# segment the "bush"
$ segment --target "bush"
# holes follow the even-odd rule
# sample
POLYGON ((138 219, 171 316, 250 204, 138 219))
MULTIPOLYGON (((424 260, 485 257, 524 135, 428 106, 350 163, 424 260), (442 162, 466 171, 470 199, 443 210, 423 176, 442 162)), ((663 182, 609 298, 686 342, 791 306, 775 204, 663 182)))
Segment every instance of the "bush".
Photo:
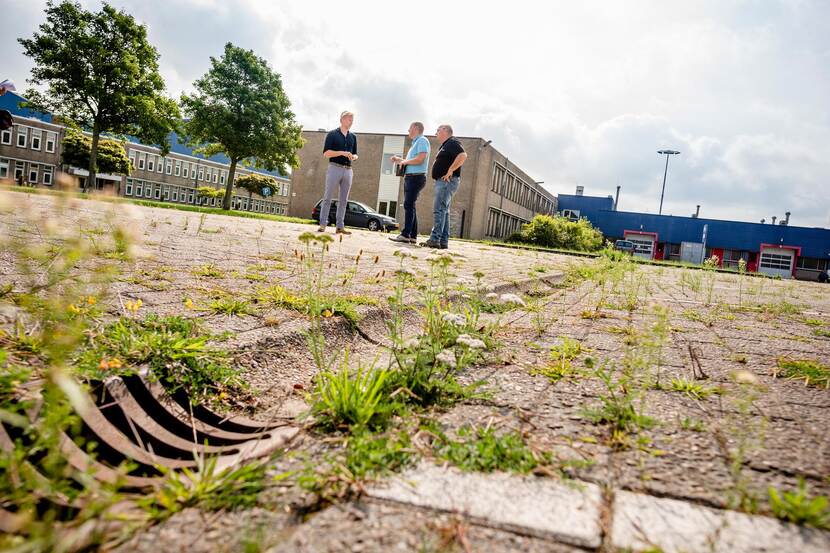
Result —
POLYGON ((510 236, 509 241, 526 243, 546 247, 585 251, 597 251, 603 247, 603 235, 585 219, 581 219, 575 222, 563 217, 546 215, 536 215, 530 223, 523 225, 521 231, 510 236))

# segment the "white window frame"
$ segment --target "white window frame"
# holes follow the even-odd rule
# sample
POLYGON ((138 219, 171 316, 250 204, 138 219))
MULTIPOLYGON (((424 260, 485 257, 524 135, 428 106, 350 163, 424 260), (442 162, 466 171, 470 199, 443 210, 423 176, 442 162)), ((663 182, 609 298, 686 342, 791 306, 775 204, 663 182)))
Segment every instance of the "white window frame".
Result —
POLYGON ((162 173, 163 173, 164 168, 164 164, 166 160, 166 157, 160 156, 157 165, 157 172, 161 174, 162 173))
POLYGON ((17 137, 16 146, 19 148, 26 148, 28 143, 28 129, 22 126, 18 126, 17 133, 17 137), (23 139, 21 145, 21 138, 23 139))
POLYGON ((173 161, 169 159, 166 159, 165 164, 165 174, 167 175, 171 175, 172 173, 173 165, 173 161))
POLYGON ((39 151, 41 150, 43 134, 43 131, 40 129, 34 129, 33 127, 31 135, 30 146, 31 150, 39 151))
POLYGON ((140 181, 135 181, 135 197, 139 198, 143 196, 143 181, 138 180, 140 181))
POLYGON ((152 184, 148 182, 149 183, 145 183, 145 198, 149 198, 148 199, 152 198, 152 188, 153 188, 152 184))
POLYGON ((57 133, 53 132, 47 132, 46 135, 45 151, 48 153, 55 153, 55 148, 57 137, 57 133))
POLYGON ((172 202, 178 202, 178 187, 172 187, 172 202))
POLYGON ((211 180, 212 169, 210 168, 206 168, 205 175, 205 182, 209 183, 211 180))
POLYGON ((12 129, 7 129, 0 132, 0 144, 7 145, 12 145, 12 129))
POLYGON ((166 185, 164 185, 163 190, 163 200, 165 201, 169 201, 170 197, 170 187, 166 185))
POLYGON ((137 155, 136 151, 132 150, 131 150, 129 154, 129 158, 131 165, 133 169, 137 168, 137 155))
POLYGON ((52 184, 53 167, 49 166, 44 166, 42 172, 42 184, 49 186, 53 185, 52 184))
POLYGON ((182 177, 186 179, 189 178, 189 173, 190 163, 186 162, 182 164, 182 177))
POLYGON ((20 177, 25 175, 25 162, 23 161, 17 160, 15 163, 14 176, 15 181, 20 177))
POLYGON ((161 186, 157 185, 154 188, 154 199, 156 200, 160 200, 161 196, 161 186))
POLYGON ((188 193, 188 198, 187 203, 192 204, 194 203, 195 196, 194 194, 194 190, 192 189, 190 189, 188 193))
POLYGON ((147 155, 143 152, 139 152, 138 157, 138 169, 140 170, 144 170, 146 165, 146 159, 147 155))
POLYGON ((198 180, 200 181, 204 179, 204 176, 205 168, 199 165, 197 181, 198 180))
POLYGON ((131 196, 133 191, 133 179, 128 178, 126 181, 125 192, 125 196, 131 196))
POLYGON ((175 160, 174 176, 181 176, 181 172, 182 164, 181 160, 175 160))
POLYGON ((29 163, 28 180, 29 184, 36 184, 40 181, 38 179, 40 171, 39 164, 33 163, 29 163), (34 178, 31 177, 34 175, 34 178))
POLYGON ((0 179, 7 179, 9 174, 10 166, 10 160, 4 158, 0 158, 0 179))
POLYGON ((147 158, 147 171, 150 172, 154 172, 155 170, 155 160, 156 156, 154 155, 148 155, 147 158))
POLYGON ((219 179, 219 184, 225 185, 226 174, 225 171, 221 172, 219 179))
POLYGON ((218 175, 219 171, 218 170, 214 170, 212 178, 212 181, 215 185, 218 181, 218 175))

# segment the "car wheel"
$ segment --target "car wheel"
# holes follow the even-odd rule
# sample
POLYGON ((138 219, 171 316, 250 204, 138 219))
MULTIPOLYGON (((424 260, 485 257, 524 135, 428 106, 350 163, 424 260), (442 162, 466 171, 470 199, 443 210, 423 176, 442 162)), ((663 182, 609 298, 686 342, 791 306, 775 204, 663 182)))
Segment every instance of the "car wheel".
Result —
POLYGON ((367 224, 367 228, 371 231, 378 231, 380 228, 380 222, 376 219, 370 219, 367 224))

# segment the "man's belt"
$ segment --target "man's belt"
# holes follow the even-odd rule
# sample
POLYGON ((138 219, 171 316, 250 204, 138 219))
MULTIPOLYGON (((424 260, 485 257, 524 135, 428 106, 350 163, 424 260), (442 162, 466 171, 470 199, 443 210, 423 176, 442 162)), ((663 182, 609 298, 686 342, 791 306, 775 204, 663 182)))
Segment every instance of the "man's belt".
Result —
POLYGON ((349 165, 344 164, 332 161, 331 161, 328 163, 335 165, 346 168, 350 169, 353 168, 349 165))
POLYGON ((423 172, 420 173, 407 173, 404 175, 405 177, 414 176, 424 176, 427 174, 423 172))

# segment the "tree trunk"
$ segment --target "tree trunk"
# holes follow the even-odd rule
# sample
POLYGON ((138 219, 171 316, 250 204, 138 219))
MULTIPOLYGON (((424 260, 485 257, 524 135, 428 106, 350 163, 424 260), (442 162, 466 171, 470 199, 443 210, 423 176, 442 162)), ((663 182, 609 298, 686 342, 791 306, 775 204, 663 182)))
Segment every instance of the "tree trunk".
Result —
POLYGON ((231 200, 232 194, 235 175, 236 167, 238 160, 237 158, 231 158, 231 162, 229 170, 228 179, 226 184, 225 195, 223 199, 222 208, 225 210, 229 210, 231 205, 231 200))
POLYGON ((92 187, 94 191, 96 189, 97 169, 97 158, 100 129, 99 123, 96 118, 93 125, 91 149, 90 152, 90 161, 88 170, 89 174, 87 180, 84 192, 88 192, 90 187, 92 187))
POLYGON ((249 190, 249 196, 248 211, 252 211, 252 190, 249 190))

